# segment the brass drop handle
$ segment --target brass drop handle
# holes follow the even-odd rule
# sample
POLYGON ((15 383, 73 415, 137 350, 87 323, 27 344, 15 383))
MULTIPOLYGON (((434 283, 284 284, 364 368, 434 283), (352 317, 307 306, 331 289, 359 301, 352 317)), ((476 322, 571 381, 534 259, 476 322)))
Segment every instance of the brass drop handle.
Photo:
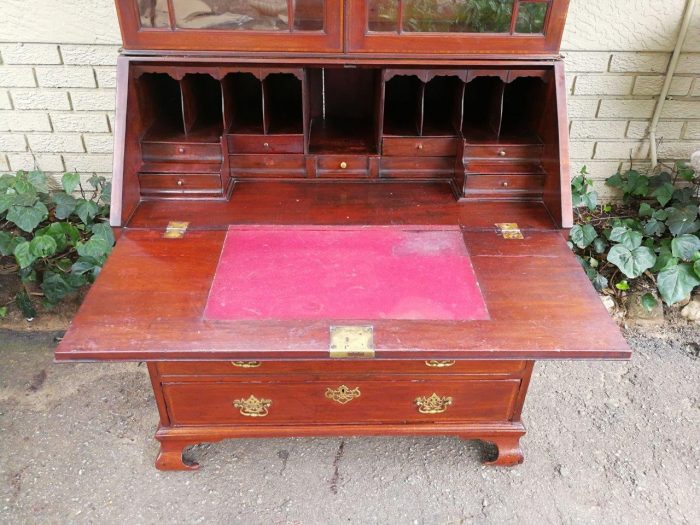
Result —
POLYGON ((428 360, 430 361, 425 361, 425 365, 429 367, 440 368, 444 368, 453 366, 456 362, 457 361, 451 360, 428 360))
POLYGON ((502 184, 503 187, 508 187, 508 185, 509 185, 507 181, 504 181, 502 184))
POLYGON ((248 417, 264 417, 268 415, 268 410, 272 404, 272 400, 266 399, 258 399, 253 395, 249 395, 251 397, 234 400, 232 404, 235 408, 239 409, 241 415, 248 417))
POLYGON ((180 154, 184 154, 186 150, 185 149, 184 147, 179 147, 178 151, 180 154))
POLYGON ((423 149, 423 144, 421 143, 417 143, 416 148, 416 149, 421 150, 423 149))
POLYGON ((445 412, 451 404, 452 406, 453 398, 448 396, 441 397, 434 393, 430 396, 419 397, 415 399, 415 403, 418 408, 418 412, 422 414, 437 414, 445 412))
POLYGON ((177 185, 179 186, 183 186, 184 184, 184 180, 182 179, 178 179, 177 181, 177 185))
POLYGON ((266 142, 262 145, 266 148, 269 148, 269 144, 270 143, 266 142))
POLYGON ((341 162, 340 163, 340 168, 342 169, 346 169, 348 165, 347 162, 343 161, 341 162))
POLYGON ((506 156, 506 151, 504 150, 499 150, 498 153, 498 155, 502 157, 506 156))
POLYGON ((259 367, 263 364, 262 363, 258 361, 235 361, 231 362, 231 364, 236 367, 243 368, 255 368, 259 367))

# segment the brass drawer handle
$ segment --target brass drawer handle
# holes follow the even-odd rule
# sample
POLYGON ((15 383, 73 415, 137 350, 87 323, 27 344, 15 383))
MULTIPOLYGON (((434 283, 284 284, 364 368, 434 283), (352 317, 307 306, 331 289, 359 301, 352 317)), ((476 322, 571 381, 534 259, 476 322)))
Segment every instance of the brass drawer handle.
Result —
POLYGON ((425 361, 425 365, 429 367, 442 368, 451 367, 457 362, 453 360, 428 360, 430 361, 425 361))
POLYGON ((422 150, 424 146, 423 147, 423 143, 420 143, 420 142, 416 144, 416 149, 421 150, 422 150))
POLYGON ((424 414, 437 414, 445 412, 452 403, 454 398, 450 397, 441 397, 434 393, 428 397, 419 397, 415 399, 415 404, 417 405, 419 413, 424 414))
POLYGON ((177 185, 179 186, 183 186, 184 184, 184 179, 178 179, 177 181, 177 185))
POLYGON ((360 396, 361 394, 359 387, 352 389, 344 385, 342 385, 336 389, 328 388, 326 389, 325 397, 334 401, 340 404, 345 404, 360 396))
POLYGON ((243 368, 255 368, 259 367, 263 364, 262 363, 258 361, 235 361, 231 362, 231 364, 236 367, 243 368))
POLYGON ((342 169, 346 169, 348 165, 347 162, 343 161, 341 162, 340 163, 340 168, 342 169))
POLYGON ((268 409, 271 405, 272 401, 268 399, 259 399, 252 395, 246 399, 240 399, 234 400, 233 405, 236 408, 240 410, 241 415, 248 417, 264 417, 268 415, 268 409))
POLYGON ((498 155, 502 157, 506 156, 506 151, 502 149, 498 151, 498 155))
POLYGON ((183 154, 187 151, 186 150, 184 147, 179 147, 178 149, 178 153, 183 154))

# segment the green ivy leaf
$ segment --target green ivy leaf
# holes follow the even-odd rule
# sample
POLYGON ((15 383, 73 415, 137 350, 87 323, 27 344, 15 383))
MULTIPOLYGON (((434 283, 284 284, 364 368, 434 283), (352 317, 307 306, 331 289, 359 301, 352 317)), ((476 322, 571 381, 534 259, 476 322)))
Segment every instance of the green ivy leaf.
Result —
POLYGON ((25 232, 31 232, 44 220, 48 217, 48 210, 42 202, 37 202, 32 206, 12 206, 8 212, 6 219, 13 223, 25 232))
POLYGON ((48 180, 46 176, 43 172, 39 171, 31 171, 27 176, 27 180, 34 186, 35 190, 39 193, 49 193, 48 180))
POLYGON ((651 237, 660 237, 666 231, 666 227, 665 223, 653 218, 644 223, 643 230, 644 235, 651 237))
POLYGON ((655 211, 654 212, 652 216, 652 217, 657 220, 662 221, 666 221, 668 217, 669 213, 667 209, 660 209, 655 211))
POLYGON ((592 243, 597 236, 597 232, 593 226, 589 224, 583 225, 585 226, 575 225, 570 232, 570 238, 579 248, 584 249, 592 243))
POLYGON ((17 294, 15 298, 15 302, 17 306, 20 310, 25 319, 31 320, 36 317, 37 313, 28 294, 23 290, 17 294))
POLYGON ((51 303, 56 303, 58 302, 70 293, 75 291, 75 289, 64 277, 57 273, 48 271, 43 274, 45 275, 41 284, 41 288, 44 293, 45 298, 51 303))
POLYGON ((10 194, 0 195, 0 214, 5 213, 11 206, 15 205, 17 200, 16 198, 16 194, 12 193, 8 193, 10 194))
POLYGON ((651 249, 641 246, 631 250, 623 244, 619 244, 612 247, 606 259, 616 266, 629 278, 634 278, 638 277, 646 270, 654 266, 656 259, 655 253, 651 249))
POLYGON ((53 237, 49 235, 38 235, 33 238, 29 244, 30 252, 37 258, 44 258, 49 257, 55 254, 57 249, 57 244, 53 237))
POLYGON ((693 267, 694 272, 698 278, 699 280, 700 278, 700 259, 694 262, 693 267))
POLYGON ((27 240, 18 244, 15 248, 13 253, 17 262, 22 269, 30 267, 37 258, 35 254, 30 250, 30 244, 27 240))
POLYGON ((664 183, 655 190, 652 194, 653 197, 655 197, 662 207, 670 202, 674 194, 675 188, 672 183, 664 183))
POLYGON ((24 176, 18 176, 15 180, 12 187, 17 194, 23 195, 27 195, 33 198, 37 198, 37 192, 33 184, 24 176))
POLYGON ((695 176, 695 172, 693 168, 683 163, 677 163, 677 169, 678 177, 683 180, 687 182, 692 182, 695 176))
POLYGON ((683 188, 678 188, 674 191, 673 195, 673 199, 674 203, 683 204, 688 204, 692 202, 694 195, 694 189, 690 187, 683 188))
POLYGON ((618 282, 615 286, 618 290, 623 291, 627 291, 631 288, 626 280, 621 280, 623 281, 618 282))
POLYGON ((99 211, 98 207, 96 203, 92 201, 84 199, 78 199, 76 207, 75 212, 84 224, 88 224, 95 218, 99 211))
POLYGON ((103 238, 93 237, 83 244, 79 242, 76 246, 78 253, 81 257, 93 257, 100 260, 108 254, 111 248, 108 243, 103 238))
POLYGON ((15 249, 17 245, 25 241, 22 237, 18 236, 5 232, 0 231, 0 255, 5 256, 9 256, 13 254, 15 249))
POLYGON ((642 217, 651 217, 653 214, 653 209, 648 203, 644 202, 640 206, 638 214, 642 217))
POLYGON ((101 222, 92 225, 90 229, 94 237, 102 239, 111 247, 115 244, 115 240, 111 226, 107 223, 101 222))
POLYGON ((662 247, 660 251, 655 264, 652 268, 652 272, 657 273, 664 269, 677 265, 679 263, 679 259, 675 258, 672 254, 670 248, 662 247))
POLYGON ((78 173, 65 173, 62 178, 62 186, 64 190, 68 195, 75 191, 78 186, 80 182, 80 177, 78 173))
POLYGON ((645 293, 640 299, 641 304, 647 311, 651 311, 657 306, 658 302, 654 295, 651 293, 645 293))
POLYGON ((698 207, 694 205, 691 205, 680 208, 668 208, 669 213, 667 221, 667 226, 673 235, 676 236, 686 234, 694 233, 700 230, 700 221, 696 221, 698 214, 698 207))
POLYGON ((52 195, 52 201, 56 204, 55 215, 59 220, 67 219, 75 211, 77 204, 77 199, 70 195, 64 192, 57 192, 52 195))
POLYGON ((664 302, 670 305, 674 304, 688 297, 694 288, 700 284, 700 278, 695 272, 690 264, 683 263, 664 270, 660 272, 657 278, 657 285, 664 302))
POLYGON ((688 234, 684 234, 673 239, 671 244, 673 257, 674 256, 686 261, 691 261, 693 256, 696 251, 700 250, 700 238, 694 235, 688 234))
POLYGON ((7 317, 8 311, 8 307, 6 306, 2 306, 4 307, 0 307, 0 319, 3 318, 7 317))
POLYGON ((110 204, 111 198, 111 194, 112 186, 111 182, 106 182, 102 187, 102 189, 99 200, 104 203, 108 205, 110 204))
POLYGON ((635 170, 630 170, 625 173, 627 180, 624 185, 623 189, 626 194, 643 197, 647 196, 649 185, 649 178, 641 174, 635 170))
POLYGON ((612 176, 607 179, 606 178, 605 184, 614 188, 621 189, 622 189, 624 185, 624 181, 620 173, 618 172, 612 176))
POLYGON ((597 237, 593 242, 592 244, 593 248, 596 253, 601 254, 605 252, 608 246, 608 244, 605 239, 601 237, 597 237))
POLYGON ((616 227, 611 231, 610 240, 615 242, 619 242, 630 250, 633 250, 639 247, 642 243, 643 235, 637 231, 631 230, 625 227, 616 227))

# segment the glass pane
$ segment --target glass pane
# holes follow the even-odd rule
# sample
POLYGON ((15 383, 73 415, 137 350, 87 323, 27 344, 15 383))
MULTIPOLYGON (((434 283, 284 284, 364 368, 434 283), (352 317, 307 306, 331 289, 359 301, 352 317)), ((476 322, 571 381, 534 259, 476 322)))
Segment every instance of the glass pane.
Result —
POLYGON ((294 29, 304 31, 320 31, 324 29, 324 12, 325 0, 293 0, 294 10, 294 29))
POLYGON ((398 14, 398 0, 368 0, 368 30, 372 31, 397 32, 398 28, 397 18, 398 14))
POLYGON ((142 28, 168 28, 170 25, 168 11, 167 0, 137 0, 140 17, 140 23, 142 28))
POLYGON ((414 32, 458 32, 481 33, 502 33, 509 32, 511 22, 514 0, 405 0, 403 19, 403 30, 414 32))
POLYGON ((543 33, 548 3, 525 3, 521 2, 520 5, 517 19, 515 33, 543 33))
POLYGON ((289 26, 287 6, 287 0, 173 0, 177 28, 199 29, 248 30, 266 31, 288 30, 289 26))

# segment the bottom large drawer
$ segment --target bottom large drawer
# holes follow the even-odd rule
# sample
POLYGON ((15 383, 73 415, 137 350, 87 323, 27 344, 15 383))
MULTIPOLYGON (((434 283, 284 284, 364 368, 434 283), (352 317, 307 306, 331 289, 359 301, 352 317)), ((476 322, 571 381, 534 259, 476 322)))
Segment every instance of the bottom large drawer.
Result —
POLYGON ((504 421, 511 420, 521 381, 517 379, 496 380, 429 381, 324 381, 288 383, 264 382, 236 383, 167 383, 162 386, 172 425, 263 424, 317 424, 327 423, 344 424, 378 422, 397 423, 405 422, 504 421))

